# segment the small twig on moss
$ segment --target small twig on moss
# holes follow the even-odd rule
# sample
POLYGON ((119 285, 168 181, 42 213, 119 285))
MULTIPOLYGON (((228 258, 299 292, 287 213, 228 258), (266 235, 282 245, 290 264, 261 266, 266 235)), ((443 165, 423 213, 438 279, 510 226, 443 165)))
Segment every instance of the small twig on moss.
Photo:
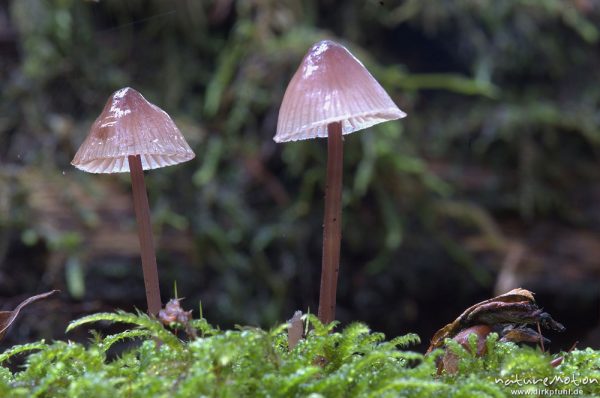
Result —
POLYGON ((538 333, 540 337, 539 336, 539 341, 542 353, 543 352, 545 352, 544 339, 542 335, 540 324, 539 322, 536 322, 537 328, 538 333))

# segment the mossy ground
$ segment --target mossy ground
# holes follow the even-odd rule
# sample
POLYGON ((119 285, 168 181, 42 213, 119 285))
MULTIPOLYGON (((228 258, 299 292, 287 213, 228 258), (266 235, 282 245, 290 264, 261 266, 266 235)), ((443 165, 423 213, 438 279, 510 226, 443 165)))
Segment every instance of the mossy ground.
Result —
POLYGON ((525 394, 535 396, 566 394, 591 397, 600 395, 600 352, 587 349, 552 355, 533 348, 498 342, 494 333, 487 340, 488 354, 482 358, 474 357, 459 345, 450 343, 450 349, 461 358, 458 374, 438 376, 435 361, 441 350, 426 357, 410 350, 410 345, 419 342, 418 336, 410 334, 388 340, 381 333, 373 332, 364 324, 354 323, 337 332, 334 324, 323 327, 313 315, 307 315, 309 325, 307 336, 292 350, 288 351, 286 324, 268 331, 257 328, 245 328, 223 331, 214 328, 203 319, 191 321, 190 325, 197 330, 198 337, 190 340, 182 339, 160 323, 143 315, 124 313, 100 313, 73 322, 68 330, 93 322, 115 322, 135 325, 120 333, 103 337, 94 332, 89 344, 58 341, 48 344, 43 341, 13 347, 0 355, 0 397, 265 397, 446 397, 502 397, 525 394), (25 365, 16 372, 8 368, 7 363, 17 355, 26 356, 25 365), (116 356, 110 352, 114 344, 132 340, 132 347, 116 356), (553 368, 551 361, 561 355, 565 356, 562 364, 553 368))

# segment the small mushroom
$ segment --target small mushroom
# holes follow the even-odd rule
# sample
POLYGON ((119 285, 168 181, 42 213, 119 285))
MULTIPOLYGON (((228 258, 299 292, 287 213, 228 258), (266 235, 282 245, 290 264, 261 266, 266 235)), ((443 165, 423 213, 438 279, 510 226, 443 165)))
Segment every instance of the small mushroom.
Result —
POLYGON ((160 296, 158 275, 155 252, 153 241, 149 207, 144 178, 143 170, 153 169, 184 162, 192 159, 195 155, 174 123, 167 113, 147 101, 138 91, 128 87, 119 90, 112 94, 100 115, 93 124, 87 137, 80 147, 71 163, 75 167, 90 173, 107 173, 130 172, 131 176, 134 208, 137 220, 144 280, 149 314, 157 315, 162 306, 160 296))
POLYGON ((279 112, 277 130, 274 140, 278 142, 295 141, 319 137, 328 138, 328 153, 324 224, 322 270, 318 317, 324 324, 335 320, 335 300, 339 267, 341 232, 341 207, 343 156, 343 135, 364 129, 382 122, 398 119, 407 116, 394 103, 389 96, 358 59, 353 56, 344 46, 328 40, 324 40, 313 45, 305 56, 301 64, 287 87, 279 112))

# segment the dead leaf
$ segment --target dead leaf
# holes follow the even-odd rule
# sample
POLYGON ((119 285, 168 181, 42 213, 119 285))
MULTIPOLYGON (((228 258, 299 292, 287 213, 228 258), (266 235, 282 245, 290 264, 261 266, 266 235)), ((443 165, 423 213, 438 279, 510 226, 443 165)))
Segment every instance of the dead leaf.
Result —
POLYGON ((509 328, 504 331, 500 341, 505 342, 510 342, 519 343, 523 342, 534 343, 549 343, 550 341, 538 332, 530 328, 521 326, 516 328, 509 328))
POLYGON ((59 290, 52 290, 52 291, 36 295, 28 298, 22 302, 12 311, 0 311, 0 340, 2 340, 10 326, 14 323, 20 312, 24 307, 34 302, 48 297, 55 293, 59 292, 59 290))
MULTIPOLYGON (((533 293, 525 289, 517 288, 499 296, 478 303, 466 309, 456 320, 437 331, 432 338, 430 346, 426 353, 428 353, 442 346, 446 338, 451 338, 467 327, 479 323, 487 323, 485 322, 476 322, 478 317, 483 317, 486 312, 480 309, 491 310, 495 307, 501 307, 506 303, 521 303, 525 304, 529 302, 534 303, 533 293)), ((517 311, 520 304, 512 308, 517 311)))
MULTIPOLYGON (((564 326, 553 320, 551 316, 537 306, 530 291, 523 289, 513 289, 507 293, 478 303, 465 310, 458 318, 435 333, 428 349, 427 354, 438 348, 443 348, 446 339, 452 339, 457 342, 470 352, 471 348, 468 340, 469 334, 475 334, 477 338, 475 355, 480 356, 486 355, 486 338, 493 331, 499 333, 501 341, 540 343, 549 342, 541 333, 540 326, 558 331, 564 331, 564 326), (537 332, 525 326, 529 324, 538 324, 537 332)), ((438 375, 445 371, 450 375, 458 372, 459 357, 447 348, 445 354, 436 360, 438 375)))
MULTIPOLYGON (((471 352, 471 348, 468 340, 469 334, 474 334, 477 336, 476 355, 483 356, 486 352, 486 347, 485 340, 487 336, 491 331, 491 327, 487 325, 477 325, 461 330, 453 339, 464 347, 467 351, 471 352)), ((441 374, 443 370, 450 374, 455 374, 458 370, 458 365, 459 359, 457 355, 448 350, 437 364, 438 374, 441 374)))

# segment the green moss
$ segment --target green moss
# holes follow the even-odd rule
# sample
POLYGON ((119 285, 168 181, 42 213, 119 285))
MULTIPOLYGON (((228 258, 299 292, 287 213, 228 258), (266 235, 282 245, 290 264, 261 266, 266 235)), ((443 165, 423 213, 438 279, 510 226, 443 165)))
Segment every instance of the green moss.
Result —
POLYGON ((417 335, 409 334, 386 341, 384 334, 373 332, 363 323, 355 323, 335 332, 336 323, 324 326, 312 315, 307 316, 310 327, 308 335, 292 350, 288 351, 286 326, 282 325, 269 331, 255 328, 221 331, 212 327, 203 319, 191 322, 201 337, 188 341, 182 340, 159 323, 142 314, 137 315, 120 312, 95 314, 73 322, 68 330, 93 322, 126 323, 135 326, 123 332, 103 337, 96 332, 88 345, 59 341, 49 344, 42 342, 16 346, 0 355, 0 396, 5 397, 248 397, 399 397, 501 397, 510 396, 512 390, 554 389, 581 390, 580 396, 594 396, 600 393, 600 353, 590 349, 574 351, 564 355, 564 362, 557 368, 551 365, 552 356, 535 349, 498 342, 495 334, 487 340, 488 353, 484 358, 475 357, 459 345, 448 341, 449 349, 461 358, 457 375, 436 375, 436 358, 443 353, 438 351, 427 357, 405 348, 420 341, 417 335), (114 344, 130 339, 138 343, 114 359, 108 359, 107 353, 114 344), (15 373, 5 366, 12 357, 28 354, 24 367, 15 373), (526 380, 539 380, 535 385, 526 384, 526 380))

